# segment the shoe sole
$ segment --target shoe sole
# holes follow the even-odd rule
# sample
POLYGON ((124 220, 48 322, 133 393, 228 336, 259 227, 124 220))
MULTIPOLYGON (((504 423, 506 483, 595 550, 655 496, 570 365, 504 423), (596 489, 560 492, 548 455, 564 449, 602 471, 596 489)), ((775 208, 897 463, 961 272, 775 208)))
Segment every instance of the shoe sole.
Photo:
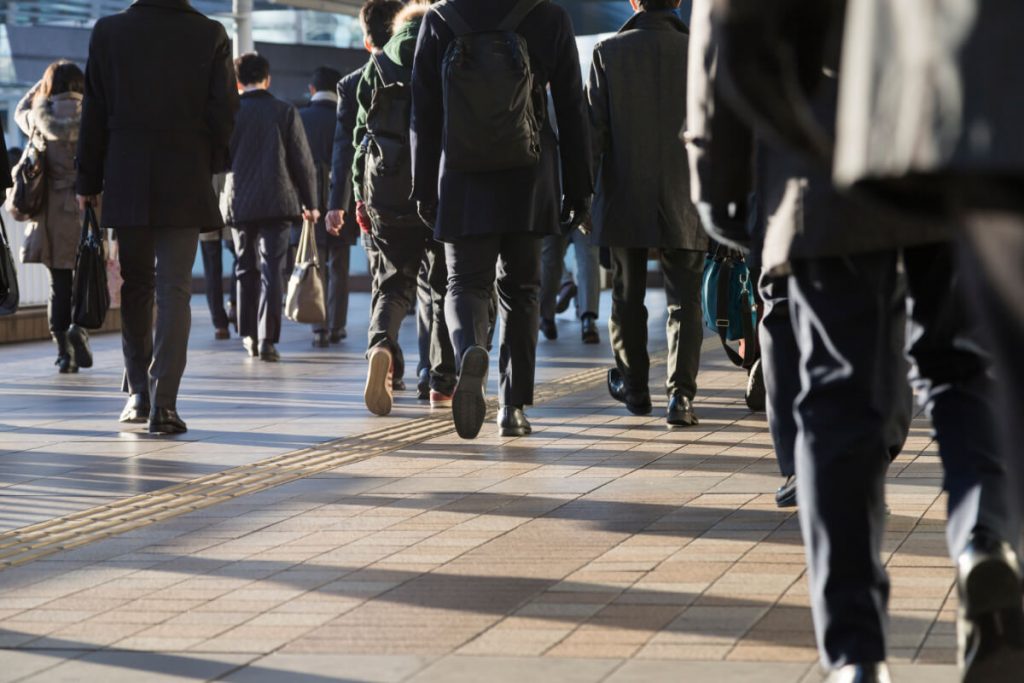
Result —
POLYGON ((143 424, 148 422, 148 418, 141 416, 137 416, 132 418, 125 418, 123 417, 119 419, 119 423, 124 424, 143 424))
POLYGON ((392 363, 390 354, 384 350, 370 354, 369 365, 366 385, 364 393, 364 399, 366 406, 371 413, 378 416, 386 416, 391 412, 393 405, 393 398, 387 387, 390 382, 389 375, 392 363))
POLYGON ((671 427, 676 428, 684 428, 691 427, 699 425, 699 421, 695 416, 690 420, 666 420, 667 424, 671 427))
POLYGON ((532 433, 532 430, 504 428, 500 428, 500 436, 505 437, 515 437, 517 438, 526 436, 532 433))
POLYGON ((973 639, 967 646, 962 683, 1010 683, 1019 681, 1024 665, 1024 613, 1021 608, 1022 589, 1020 581, 1013 569, 1004 562, 994 559, 982 563, 972 569, 967 578, 963 593, 967 595, 966 605, 962 605, 960 619, 967 618, 973 623, 973 639))
POLYGON ((653 411, 653 406, 649 404, 639 406, 626 403, 626 407, 629 413, 636 416, 645 416, 650 415, 653 411))
POLYGON ((85 339, 77 334, 69 334, 68 339, 72 346, 75 356, 75 361, 78 367, 87 369, 93 367, 93 357, 85 339))
POLYGON ((478 435, 486 418, 487 405, 483 387, 483 382, 487 373, 489 361, 488 354, 481 348, 471 348, 463 355, 461 371, 452 399, 453 420, 458 434, 462 439, 473 439, 478 435))
POLYGON ((155 435, 171 435, 187 433, 187 428, 182 428, 171 425, 150 425, 149 429, 149 433, 155 435))
POLYGON ((436 402, 432 401, 430 403, 430 408, 433 410, 439 410, 452 409, 453 401, 436 402))

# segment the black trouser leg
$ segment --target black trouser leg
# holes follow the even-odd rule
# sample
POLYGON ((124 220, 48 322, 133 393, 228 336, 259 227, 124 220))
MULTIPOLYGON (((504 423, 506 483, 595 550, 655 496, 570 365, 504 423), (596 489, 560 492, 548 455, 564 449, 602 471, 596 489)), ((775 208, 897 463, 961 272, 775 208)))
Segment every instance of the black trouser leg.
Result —
POLYGON ((232 264, 230 270, 229 300, 231 304, 237 312, 237 266, 238 260, 237 253, 233 239, 223 240, 223 243, 232 256, 232 264))
POLYGON ((228 327, 227 314, 224 307, 222 245, 220 237, 213 241, 200 241, 200 245, 204 269, 206 298, 214 327, 220 329, 228 327))
POLYGON ((246 225, 236 227, 233 232, 237 257, 236 265, 237 295, 237 328, 240 335, 259 341, 259 324, 260 276, 258 246, 259 236, 259 227, 246 225))
POLYGON ((434 241, 431 236, 427 242, 426 256, 427 262, 427 277, 430 299, 430 324, 428 353, 430 362, 431 388, 445 395, 453 395, 457 379, 455 355, 445 314, 445 301, 447 297, 448 281, 448 271, 445 258, 444 244, 434 241))
MULTIPOLYGON (((417 369, 417 375, 425 369, 429 370, 431 366, 431 349, 434 313, 433 308, 433 296, 429 276, 429 261, 425 258, 417 277, 417 312, 416 316, 419 358, 417 369)), ((443 244, 439 248, 443 251, 443 244)), ((447 289, 447 282, 444 287, 447 289)))
POLYGON ((156 282, 155 246, 154 241, 155 231, 145 228, 117 230, 119 262, 123 281, 121 291, 122 342, 125 365, 124 390, 131 394, 150 394, 148 370, 153 358, 153 318, 156 282))
POLYGON ((545 319, 554 319, 557 295, 563 279, 564 259, 569 237, 558 235, 549 235, 543 238, 542 251, 542 268, 540 298, 540 316, 545 319))
POLYGON ((347 327, 349 296, 350 248, 347 244, 328 242, 326 271, 328 275, 327 300, 329 332, 338 332, 347 327))
POLYGON ((283 265, 288 247, 288 225, 271 223, 259 226, 259 254, 261 283, 259 301, 259 338, 261 343, 277 344, 280 340, 283 310, 283 265))
POLYGON ((647 276, 647 249, 640 249, 612 247, 610 253, 613 277, 611 315, 609 321, 609 337, 616 364, 629 388, 637 393, 648 389, 650 363, 647 346, 648 342, 648 313, 645 303, 647 276))
POLYGON ((701 285, 706 254, 703 250, 661 249, 660 262, 664 277, 668 313, 666 325, 668 346, 667 380, 666 389, 668 396, 679 395, 693 400, 697 389, 696 380, 699 368, 703 333, 701 301, 701 285))
POLYGON ((761 278, 759 289, 765 307, 759 333, 762 363, 767 399, 767 418, 779 469, 783 477, 789 477, 795 474, 795 457, 794 452, 797 430, 793 407, 800 390, 799 365, 800 355, 791 321, 787 277, 773 277, 764 273, 761 278))
POLYGON ((446 319, 458 363, 469 347, 487 345, 491 300, 496 274, 495 266, 500 246, 500 238, 496 236, 462 238, 458 242, 445 244, 445 252, 449 278, 446 305, 446 319))
POLYGON ((51 333, 66 332, 72 324, 72 293, 73 269, 58 269, 50 268, 50 294, 48 302, 48 312, 49 328, 51 333))

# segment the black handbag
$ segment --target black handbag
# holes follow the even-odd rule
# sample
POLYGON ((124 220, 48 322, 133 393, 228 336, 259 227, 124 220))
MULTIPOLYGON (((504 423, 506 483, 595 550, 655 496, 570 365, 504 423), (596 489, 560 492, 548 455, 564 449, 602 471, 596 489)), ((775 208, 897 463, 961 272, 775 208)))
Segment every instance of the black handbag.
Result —
POLYGON ((19 290, 16 270, 5 226, 1 217, 0 220, 0 316, 16 313, 19 303, 19 290))
POLYGON ((6 207, 16 221, 30 221, 41 215, 45 207, 46 194, 45 147, 37 142, 37 137, 33 130, 21 158, 12 170, 13 185, 8 191, 6 207))
POLYGON ((93 206, 87 206, 85 210, 81 240, 78 251, 73 282, 72 302, 73 310, 73 322, 82 328, 95 330, 102 328, 110 303, 102 236, 93 206))

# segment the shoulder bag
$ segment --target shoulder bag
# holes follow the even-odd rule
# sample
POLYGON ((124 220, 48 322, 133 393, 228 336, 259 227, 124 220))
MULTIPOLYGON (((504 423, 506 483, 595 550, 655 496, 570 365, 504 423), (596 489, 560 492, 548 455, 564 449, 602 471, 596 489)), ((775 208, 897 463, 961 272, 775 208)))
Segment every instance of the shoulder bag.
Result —
POLYGON ((19 300, 19 290, 16 270, 5 226, 0 216, 0 316, 13 314, 17 311, 19 300))
POLYGON ((314 232, 314 225, 312 221, 304 221, 296 256, 296 263, 288 284, 285 313, 287 318, 298 323, 317 324, 326 321, 326 313, 324 289, 320 273, 320 266, 314 232))
POLYGON ((110 305, 110 295, 107 284, 106 260, 104 255, 102 233, 99 227, 94 208, 87 205, 84 215, 81 240, 78 250, 73 281, 72 300, 73 322, 80 327, 93 330, 101 328, 110 305))

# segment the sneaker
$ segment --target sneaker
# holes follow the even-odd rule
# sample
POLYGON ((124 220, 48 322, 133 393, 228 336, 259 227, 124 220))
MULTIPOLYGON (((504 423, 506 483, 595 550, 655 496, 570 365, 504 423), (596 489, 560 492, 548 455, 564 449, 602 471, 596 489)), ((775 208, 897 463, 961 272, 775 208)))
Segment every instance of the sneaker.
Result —
POLYGON ((451 395, 444 394, 438 391, 431 389, 429 395, 430 405, 432 409, 450 409, 452 406, 453 399, 451 395))
POLYGON ((392 411, 393 401, 392 374, 393 369, 392 354, 386 347, 379 346, 371 349, 368 358, 369 365, 367 379, 364 394, 365 403, 370 412, 379 416, 386 416, 392 411))
POLYGON ((485 348, 474 346, 467 349, 462 358, 460 375, 453 396, 452 406, 455 429, 462 439, 473 439, 478 435, 485 419, 487 407, 485 393, 485 386, 489 362, 489 357, 485 348))

